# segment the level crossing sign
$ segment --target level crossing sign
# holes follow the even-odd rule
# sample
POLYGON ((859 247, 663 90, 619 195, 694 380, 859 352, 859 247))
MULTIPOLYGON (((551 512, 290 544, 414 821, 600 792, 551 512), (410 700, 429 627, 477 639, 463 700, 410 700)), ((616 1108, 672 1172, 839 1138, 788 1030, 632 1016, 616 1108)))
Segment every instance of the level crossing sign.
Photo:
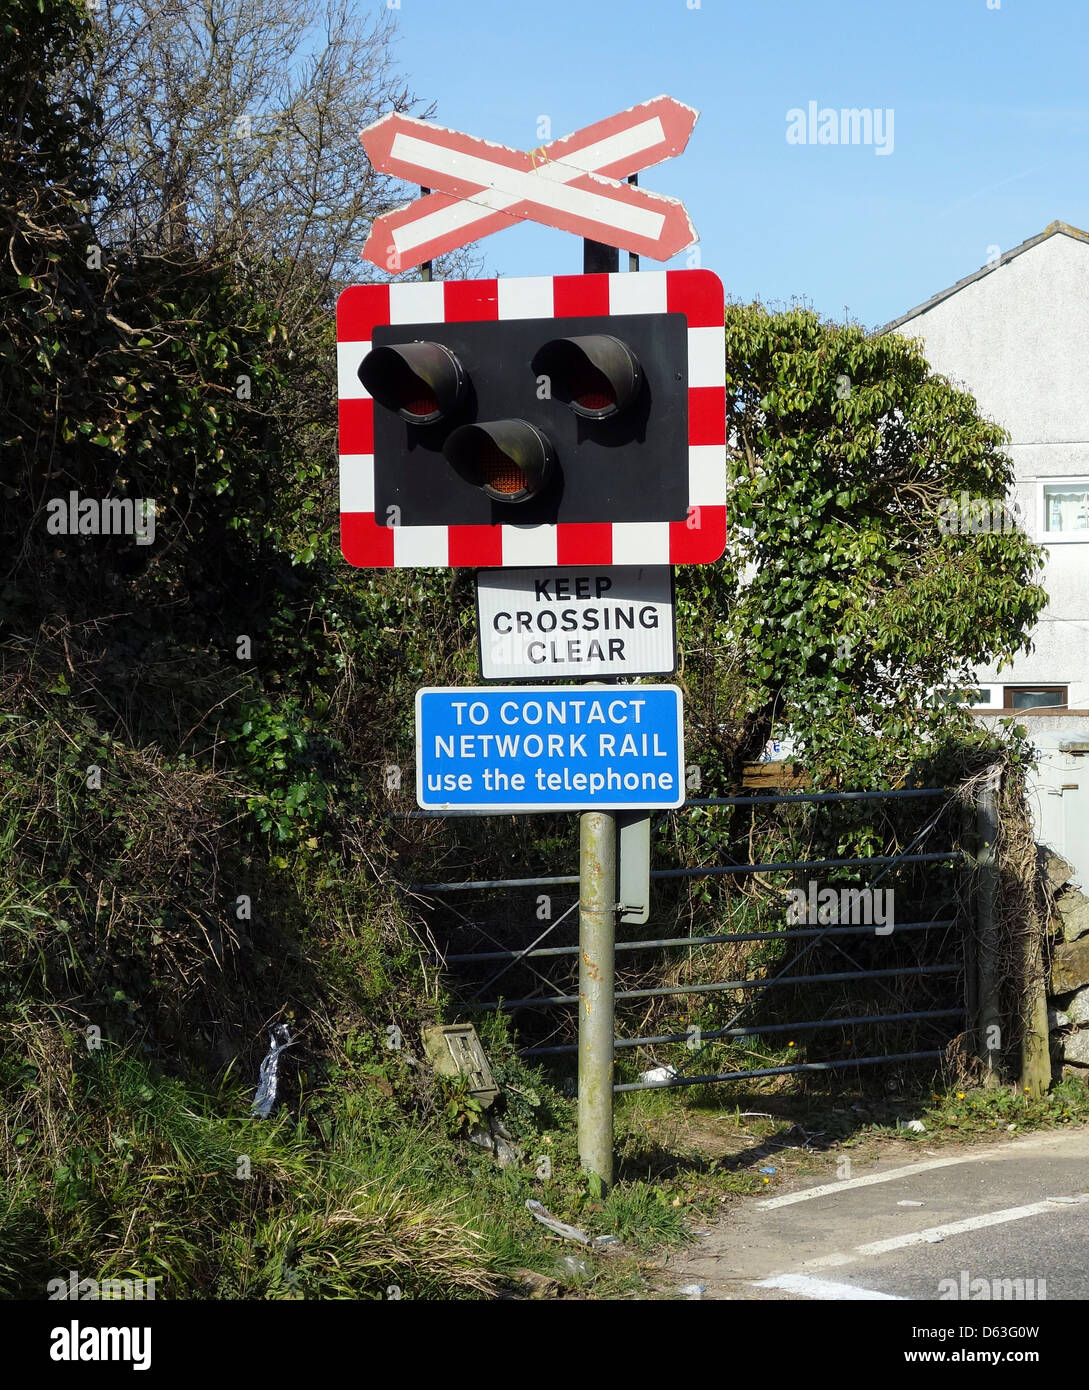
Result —
POLYGON ((360 138, 375 169, 434 190, 415 202, 375 219, 362 256, 387 271, 403 271, 521 220, 531 220, 662 261, 691 245, 697 236, 682 202, 623 182, 628 176, 683 151, 699 113, 668 96, 660 96, 530 151, 518 150, 399 113, 390 113, 363 131, 360 138))
POLYGON ((675 615, 672 568, 667 566, 582 567, 546 570, 524 569, 478 571, 477 598, 481 675, 486 680, 659 675, 675 670, 675 615))

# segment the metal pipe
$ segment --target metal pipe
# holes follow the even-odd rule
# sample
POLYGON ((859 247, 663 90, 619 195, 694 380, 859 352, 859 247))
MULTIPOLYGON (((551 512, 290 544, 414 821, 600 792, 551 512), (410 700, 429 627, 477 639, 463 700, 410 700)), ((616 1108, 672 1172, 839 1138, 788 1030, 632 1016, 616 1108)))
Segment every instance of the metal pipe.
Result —
POLYGON ((578 875, 562 875, 538 878, 485 881, 470 881, 447 883, 409 885, 408 891, 422 893, 450 892, 475 889, 491 889, 579 884, 580 880, 578 875))
MULTIPOLYGON (((421 264, 420 268, 421 280, 426 283, 432 281, 432 261, 429 259, 421 264)), ((420 193, 421 197, 425 197, 430 194, 431 188, 424 186, 420 186, 420 193)))
MULTIPOLYGON (((638 272, 640 264, 638 253, 628 252, 628 272, 638 272)), ((627 181, 629 185, 638 185, 638 173, 633 173, 628 176, 627 181)))
POLYGON ((948 789, 927 788, 917 789, 852 792, 827 792, 740 796, 720 798, 698 798, 687 800, 680 809, 703 805, 750 805, 768 803, 781 804, 795 802, 853 801, 885 799, 931 798, 949 796, 948 789))
POLYGON ((651 878, 664 879, 691 877, 706 877, 724 874, 762 872, 777 870, 804 870, 820 868, 885 864, 948 861, 962 857, 963 850, 912 855, 875 856, 807 861, 784 861, 765 863, 755 863, 697 868, 652 871, 651 878))
MULTIPOLYGON (((789 861, 667 870, 651 870, 651 879, 670 879, 690 877, 708 877, 723 874, 758 872, 885 864, 932 862, 945 862, 964 857, 960 849, 947 852, 907 855, 877 856, 806 861, 789 861)), ((429 893, 573 884, 580 881, 576 875, 534 878, 409 885, 408 892, 429 893)))
MULTIPOLYGON (((784 794, 766 794, 718 798, 697 798, 686 801, 678 810, 696 806, 776 804, 834 801, 847 801, 944 797, 950 795, 947 788, 927 788, 857 792, 827 792, 784 794)), ((449 812, 415 810, 406 812, 387 812, 390 819, 492 817, 505 816, 560 815, 565 813, 548 810, 538 811, 498 812, 488 810, 456 811, 449 812)))
MULTIPOLYGON (((615 951, 628 950, 655 949, 676 946, 693 946, 744 941, 770 940, 843 935, 867 935, 873 932, 873 926, 834 927, 761 932, 724 934, 700 937, 682 937, 616 942, 614 947, 615 951)), ((514 951, 498 951, 447 955, 434 965, 480 961, 516 960, 524 958, 551 957, 578 954, 579 947, 575 945, 514 951)), ((895 932, 944 928, 955 925, 955 919, 944 919, 927 922, 896 924, 895 932)))
POLYGON ((583 274, 602 273, 617 273, 619 269, 619 248, 585 238, 583 238, 583 274))
POLYGON ((710 1084, 722 1081, 738 1080, 811 1071, 828 1071, 843 1067, 873 1065, 913 1060, 918 1060, 945 1057, 945 1049, 862 1058, 845 1058, 823 1063, 810 1063, 688 1077, 680 1077, 664 1082, 643 1082, 619 1084, 614 1087, 615 1092, 637 1091, 651 1089, 662 1089, 701 1084, 710 1084))
MULTIPOLYGON (((744 1028, 730 1028, 700 1033, 701 1042, 714 1041, 729 1037, 743 1037, 760 1036, 775 1032, 800 1032, 844 1026, 854 1026, 892 1022, 924 1020, 965 1015, 965 1009, 960 1008, 883 1015, 865 1016, 813 1021, 801 1021, 744 1028)), ((689 1041, 690 1034, 678 1034, 616 1039, 613 1046, 618 1049, 689 1041)), ((518 1050, 518 1055, 522 1057, 565 1054, 577 1050, 575 1043, 518 1050)))
MULTIPOLYGON (((768 988, 776 984, 793 984, 844 981, 881 978, 890 976, 903 977, 937 974, 956 974, 963 968, 958 964, 893 969, 842 972, 805 976, 789 976, 768 980, 746 980, 617 992, 614 999, 629 999, 768 988)), ((546 1007, 554 1005, 578 1003, 580 995, 558 995, 550 998, 530 998, 473 1003, 471 1007, 483 1010, 508 1009, 519 1007, 546 1007)))
POLYGON ((580 815, 579 986, 578 1005, 578 1150, 581 1167, 598 1177, 604 1190, 613 1182, 613 1048, 615 1025, 614 947, 617 898, 617 818, 610 812, 588 811, 580 815))

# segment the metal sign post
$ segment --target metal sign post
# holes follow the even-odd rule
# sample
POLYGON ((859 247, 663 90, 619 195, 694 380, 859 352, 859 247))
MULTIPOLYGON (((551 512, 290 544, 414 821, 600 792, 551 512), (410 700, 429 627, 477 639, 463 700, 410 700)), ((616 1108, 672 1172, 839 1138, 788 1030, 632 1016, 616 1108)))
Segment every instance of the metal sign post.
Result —
POLYGON ((604 1191, 613 1182, 613 1071, 615 996, 614 979, 615 923, 617 899, 617 817, 610 812, 588 811, 580 815, 579 988, 578 1025, 578 1151, 581 1166, 600 1180, 604 1191))

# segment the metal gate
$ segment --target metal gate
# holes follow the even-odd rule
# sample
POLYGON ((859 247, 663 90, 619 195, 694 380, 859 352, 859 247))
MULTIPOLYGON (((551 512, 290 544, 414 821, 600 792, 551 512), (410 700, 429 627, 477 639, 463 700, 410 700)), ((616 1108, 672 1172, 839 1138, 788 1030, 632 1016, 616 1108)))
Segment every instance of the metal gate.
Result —
MULTIPOLYGON (((874 926, 873 921, 807 920, 768 930, 654 936, 616 941, 617 963, 647 953, 764 943, 782 948, 785 959, 770 973, 616 990, 616 1003, 737 995, 747 996, 721 1026, 616 1037, 615 1053, 683 1044, 688 1055, 657 1078, 619 1081, 616 1092, 696 1085, 904 1063, 940 1062, 965 1019, 965 939, 951 880, 946 912, 913 911, 909 921, 874 926), (885 1037, 907 1024, 930 1045, 777 1064, 691 1071, 704 1045, 798 1034, 833 1036, 836 1031, 877 1029, 885 1037), (831 986, 854 986, 864 981, 865 999, 858 1008, 829 1018, 803 1006, 831 986), (855 960, 858 945, 875 936, 895 940, 901 957, 885 966, 855 960), (752 1019, 757 1006, 800 989, 805 997, 798 1016, 752 1019), (891 989, 906 982, 923 988, 940 985, 944 998, 917 1001, 938 1007, 904 1008, 891 989), (834 951, 839 969, 824 969, 819 959, 834 951), (893 996, 894 1007, 871 1009, 884 992, 893 996)), ((578 874, 548 876, 415 884, 410 891, 426 903, 451 905, 473 894, 576 887, 575 901, 523 947, 444 953, 438 962, 448 971, 492 970, 482 984, 463 986, 460 1004, 465 1012, 571 1010, 580 996, 537 969, 538 964, 577 965, 578 945, 555 943, 563 924, 576 921, 578 874), (534 992, 503 998, 499 983, 518 966, 537 977, 534 992)), ((938 810, 900 853, 841 858, 773 860, 651 869, 652 883, 664 886, 675 880, 710 880, 788 871, 794 876, 817 871, 873 871, 864 890, 839 884, 839 893, 874 893, 879 883, 904 866, 957 866, 964 854, 959 848, 924 849, 950 808, 950 793, 940 787, 862 792, 808 792, 693 799, 659 819, 705 808, 748 807, 907 800, 938 801, 938 810)), ((520 1048, 526 1058, 560 1057, 577 1052, 575 1041, 545 1042, 520 1048)), ((474 925, 468 914, 452 909, 467 928, 474 925)), ((406 817, 435 817, 435 812, 408 812, 406 817)))

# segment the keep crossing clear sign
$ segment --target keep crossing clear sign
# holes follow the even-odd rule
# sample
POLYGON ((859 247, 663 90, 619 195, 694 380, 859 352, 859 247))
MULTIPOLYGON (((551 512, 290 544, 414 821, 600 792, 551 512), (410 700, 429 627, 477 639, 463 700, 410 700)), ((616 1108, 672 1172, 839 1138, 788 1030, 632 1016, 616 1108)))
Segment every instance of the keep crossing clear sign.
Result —
POLYGON ((417 758, 417 800, 421 808, 439 810, 607 810, 679 807, 685 798, 681 691, 673 685, 620 687, 554 687, 424 688, 416 696, 417 758))
POLYGON ((675 613, 671 566, 643 566, 481 570, 476 578, 482 679, 668 675, 675 667, 675 613))

